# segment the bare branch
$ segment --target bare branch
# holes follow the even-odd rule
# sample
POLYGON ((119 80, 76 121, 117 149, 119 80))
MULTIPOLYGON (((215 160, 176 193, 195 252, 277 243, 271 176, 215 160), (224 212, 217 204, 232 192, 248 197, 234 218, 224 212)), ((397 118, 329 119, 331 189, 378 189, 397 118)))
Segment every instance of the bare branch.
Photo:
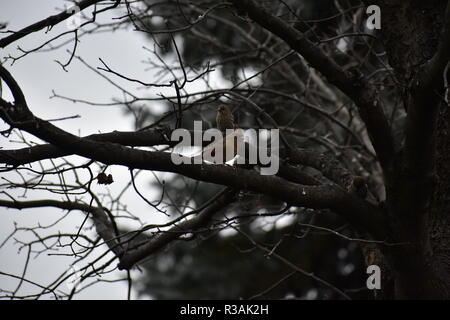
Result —
MULTIPOLYGON (((26 36, 31 33, 35 32, 47 27, 50 28, 65 20, 70 17, 77 12, 72 10, 67 10, 55 15, 54 15, 35 23, 20 30, 4 38, 0 39, 0 48, 4 48, 10 44, 26 36)), ((76 4, 82 10, 88 7, 104 0, 83 0, 76 4)))
POLYGON ((184 221, 174 226, 169 230, 158 234, 141 246, 136 249, 126 252, 126 253, 121 260, 118 266, 119 269, 129 269, 136 263, 150 255, 186 233, 193 232, 206 225, 217 212, 225 207, 233 201, 236 191, 228 188, 221 192, 219 196, 193 218, 184 221))

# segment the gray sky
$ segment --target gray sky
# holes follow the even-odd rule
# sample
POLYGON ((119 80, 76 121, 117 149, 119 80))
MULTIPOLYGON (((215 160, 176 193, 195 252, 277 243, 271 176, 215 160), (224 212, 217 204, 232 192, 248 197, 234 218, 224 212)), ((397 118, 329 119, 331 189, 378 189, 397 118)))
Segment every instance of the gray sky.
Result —
MULTIPOLYGON (((131 118, 126 118, 119 107, 99 107, 70 102, 59 99, 50 99, 53 90, 60 95, 100 102, 110 102, 115 97, 120 98, 122 93, 76 60, 67 68, 69 72, 65 72, 54 60, 66 62, 70 55, 65 51, 73 46, 71 42, 67 47, 52 52, 40 53, 33 53, 19 60, 12 66, 8 63, 4 65, 16 79, 24 92, 31 110, 39 117, 49 119, 78 115, 83 117, 55 123, 60 127, 75 134, 85 135, 116 130, 131 130, 131 118)), ((112 34, 108 33, 81 38, 76 53, 94 67, 100 66, 99 57, 106 61, 110 66, 133 77, 145 80, 149 78, 149 73, 145 71, 141 61, 149 58, 149 53, 142 49, 143 45, 152 46, 142 34, 130 31, 118 31, 112 34)), ((0 0, 0 22, 9 22, 7 29, 17 30, 51 15, 60 12, 66 2, 59 0, 0 0)), ((27 227, 50 224, 63 215, 62 211, 48 208, 18 211, 0 208, 0 244, 14 228, 14 221, 20 227, 27 227)), ((44 285, 52 281, 71 264, 72 259, 59 256, 48 256, 44 254, 31 259, 26 278, 44 285)), ((87 289, 75 298, 92 299, 126 299, 127 290, 126 283, 121 283, 100 283, 87 289)), ((20 54, 17 45, 27 50, 34 47, 65 30, 67 26, 63 23, 46 34, 42 31, 31 34, 0 51, 0 58, 10 55, 16 56, 20 54)), ((18 253, 19 246, 10 241, 0 252, 0 271, 20 275, 26 258, 26 249, 18 253)), ((40 230, 44 235, 50 232, 75 232, 75 228, 83 222, 84 214, 72 211, 68 217, 51 230, 40 230)), ((148 219, 150 211, 136 195, 131 193, 127 195, 129 209, 135 213, 144 215, 148 219)), ((11 289, 17 286, 18 281, 0 275, 0 289, 11 289)), ((110 171, 118 181, 128 182, 128 176, 119 177, 128 173, 124 168, 112 167, 110 171)), ((0 146, 11 148, 24 147, 9 142, 4 137, 0 137, 0 146)), ((24 295, 37 292, 32 285, 24 285, 20 293, 24 295)), ((143 94, 135 85, 119 81, 129 90, 143 94)), ((144 190, 150 190, 147 186, 151 176, 147 175, 140 179, 144 190)), ((107 22, 114 15, 120 15, 116 12, 104 14, 98 18, 107 22)), ((37 193, 28 194, 27 200, 36 199, 49 194, 37 193)), ((33 239, 28 233, 21 233, 17 236, 21 241, 33 239)), ((152 223, 159 222, 164 218, 152 213, 152 223)), ((116 192, 124 186, 116 183, 110 187, 116 192)), ((101 192, 104 187, 95 184, 94 188, 95 192, 101 192)), ((14 176, 7 174, 2 177, 10 178, 14 176)), ((126 274, 117 272, 116 276, 126 274)), ((32 141, 39 142, 34 137, 32 141)), ((6 128, 0 124, 1 129, 6 128)), ((19 193, 10 192, 15 195, 19 193)), ((1 194, 0 198, 5 199, 1 194)))

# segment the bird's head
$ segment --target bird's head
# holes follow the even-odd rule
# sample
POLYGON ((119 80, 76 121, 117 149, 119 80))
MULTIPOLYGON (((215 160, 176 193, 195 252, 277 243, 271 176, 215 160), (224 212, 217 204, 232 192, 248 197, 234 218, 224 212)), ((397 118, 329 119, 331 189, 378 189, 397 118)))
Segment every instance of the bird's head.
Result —
POLYGON ((230 112, 229 108, 225 105, 219 105, 218 109, 217 109, 219 113, 225 114, 230 112))

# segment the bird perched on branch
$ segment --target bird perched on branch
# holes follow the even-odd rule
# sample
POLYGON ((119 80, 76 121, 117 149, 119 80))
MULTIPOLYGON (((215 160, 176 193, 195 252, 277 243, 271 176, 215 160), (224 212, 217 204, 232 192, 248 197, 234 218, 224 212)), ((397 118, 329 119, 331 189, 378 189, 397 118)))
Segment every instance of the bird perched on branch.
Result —
POLYGON ((222 104, 217 108, 216 123, 217 127, 220 131, 225 132, 227 128, 228 129, 235 129, 234 118, 234 117, 231 111, 228 106, 222 104))
POLYGON ((236 157, 240 151, 239 144, 243 147, 245 142, 244 139, 244 135, 242 130, 237 128, 234 123, 234 117, 228 106, 222 104, 217 108, 216 123, 217 127, 222 133, 222 137, 206 146, 197 157, 201 156, 203 160, 217 164, 225 164, 236 157), (227 128, 233 130, 231 133, 227 134, 226 133, 227 128))

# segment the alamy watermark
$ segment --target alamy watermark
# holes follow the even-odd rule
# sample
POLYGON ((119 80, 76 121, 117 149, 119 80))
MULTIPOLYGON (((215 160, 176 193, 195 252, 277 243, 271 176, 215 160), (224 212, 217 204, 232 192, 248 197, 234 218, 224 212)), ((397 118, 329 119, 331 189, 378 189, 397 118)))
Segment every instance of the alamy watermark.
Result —
POLYGON ((366 281, 366 285, 369 290, 381 289, 381 270, 379 266, 377 265, 369 265, 366 271, 369 276, 366 281))
POLYGON ((80 7, 76 5, 69 7, 66 8, 66 13, 71 14, 72 14, 66 21, 66 27, 71 30, 75 30, 79 28, 81 25, 81 15, 80 11, 81 11, 80 7))
POLYGON ((177 165, 184 164, 200 164, 207 162, 218 164, 225 164, 233 159, 236 164, 245 164, 258 165, 261 167, 260 172, 263 175, 276 175, 279 169, 279 129, 262 130, 249 129, 244 132, 242 129, 227 129, 224 136, 218 129, 212 128, 203 132, 202 127, 202 121, 194 121, 194 130, 193 134, 189 131, 185 129, 177 129, 172 131, 171 140, 175 142, 179 141, 175 148, 184 148, 193 146, 202 146, 204 142, 212 142, 195 155, 191 157, 187 157, 172 151, 171 158, 172 162, 177 165), (271 139, 262 139, 261 136, 262 131, 267 136, 271 139), (267 145, 270 140, 270 146, 267 145))
POLYGON ((366 27, 370 30, 379 29, 377 30, 381 29, 381 10, 379 6, 377 5, 369 5, 366 10, 366 14, 370 15, 367 19, 366 23, 366 27))
POLYGON ((70 290, 76 289, 76 288, 80 283, 82 274, 81 269, 74 265, 73 264, 69 270, 68 269, 68 274, 70 275, 66 281, 66 287, 70 290))

